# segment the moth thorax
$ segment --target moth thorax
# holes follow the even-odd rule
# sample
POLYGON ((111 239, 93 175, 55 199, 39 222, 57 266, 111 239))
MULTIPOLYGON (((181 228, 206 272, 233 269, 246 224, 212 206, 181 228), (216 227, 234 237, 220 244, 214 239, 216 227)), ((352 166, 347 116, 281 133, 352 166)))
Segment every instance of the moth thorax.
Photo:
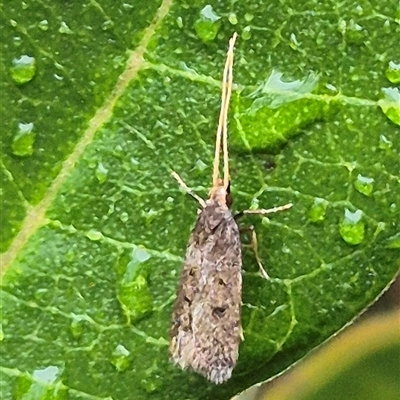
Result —
POLYGON ((221 206, 225 206, 227 205, 227 201, 228 191, 222 184, 217 186, 212 187, 209 193, 209 199, 212 200, 217 203, 221 206))

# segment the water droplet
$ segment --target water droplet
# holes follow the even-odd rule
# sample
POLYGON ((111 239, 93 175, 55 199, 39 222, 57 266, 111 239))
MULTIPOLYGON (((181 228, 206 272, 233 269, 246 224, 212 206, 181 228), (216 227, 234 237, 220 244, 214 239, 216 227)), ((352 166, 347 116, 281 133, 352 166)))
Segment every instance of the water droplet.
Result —
POLYGON ((109 170, 106 168, 104 166, 101 162, 99 162, 96 169, 95 175, 98 180, 100 183, 104 183, 107 179, 109 170))
POLYGON ((362 16, 364 12, 363 8, 359 5, 358 4, 355 8, 355 10, 359 16, 362 16))
POLYGON ((243 30, 241 36, 242 39, 245 40, 249 40, 251 37, 251 28, 250 26, 246 26, 243 30))
POLYGON ((123 371, 125 370, 129 367, 130 361, 129 357, 131 353, 121 344, 119 344, 114 350, 112 354, 112 356, 111 363, 115 366, 118 371, 123 371))
POLYGON ((313 206, 312 206, 307 215, 308 215, 308 219, 312 222, 316 222, 323 221, 325 218, 327 205, 328 203, 323 199, 319 198, 315 198, 313 206))
POLYGON ((127 10, 130 10, 134 8, 135 7, 131 4, 127 3, 123 3, 122 7, 127 10))
POLYGON ((29 156, 33 154, 33 147, 35 140, 35 135, 33 131, 34 125, 33 123, 18 123, 18 131, 13 139, 12 146, 12 152, 14 155, 23 157, 25 156, 29 156))
POLYGON ((204 163, 201 159, 197 159, 196 164, 195 162, 195 167, 197 170, 202 172, 203 171, 208 167, 206 163, 204 163))
POLYGON ((395 124, 400 125, 400 93, 399 88, 381 88, 384 94, 384 98, 380 99, 378 102, 378 104, 386 116, 395 124))
POLYGON ((60 29, 59 27, 59 32, 62 34, 73 34, 73 32, 69 27, 63 20, 61 23, 60 29))
POLYGON ((400 233, 398 233, 393 236, 387 239, 388 243, 386 247, 392 249, 400 249, 400 233))
POLYGON ((200 18, 195 21, 194 26, 196 32, 199 38, 205 42, 214 40, 219 30, 221 25, 220 20, 221 17, 216 14, 213 9, 211 5, 207 5, 200 11, 200 18))
POLYGON ((374 179, 372 178, 366 177, 360 174, 359 173, 356 180, 354 183, 356 190, 363 194, 370 197, 373 191, 373 187, 374 179))
POLYGON ((151 258, 151 255, 143 248, 139 247, 135 247, 132 252, 132 262, 142 263, 146 261, 151 258))
POLYGON ((254 16, 254 15, 250 13, 246 13, 244 17, 247 22, 249 22, 253 20, 254 16))
POLYGON ((22 44, 22 40, 21 37, 17 36, 13 37, 13 43, 15 47, 17 47, 21 45, 22 44))
POLYGON ((109 20, 105 21, 102 25, 102 29, 105 31, 112 29, 114 26, 114 24, 112 20, 109 20))
POLYGON ((384 150, 388 150, 392 148, 393 144, 393 143, 382 134, 381 133, 379 140, 379 146, 378 144, 379 149, 384 150))
POLYGON ((360 210, 353 212, 345 208, 345 214, 340 224, 340 233, 342 237, 347 243, 351 245, 355 245, 360 244, 364 240, 365 234, 365 225, 362 219, 362 211, 360 210))
POLYGON ((117 297, 120 303, 122 309, 128 320, 128 323, 142 317, 153 309, 153 297, 148 284, 147 277, 149 272, 146 268, 145 262, 150 259, 151 255, 144 249, 136 246, 132 251, 130 260, 125 267, 125 271, 117 290, 117 297))
POLYGON ((282 73, 275 70, 272 71, 266 82, 262 82, 248 97, 255 99, 251 105, 249 112, 253 116, 257 111, 266 106, 269 108, 276 109, 286 104, 302 98, 313 91, 319 83, 319 77, 312 73, 300 80, 289 81, 285 80, 282 73))
POLYGON ((82 335, 83 331, 83 320, 81 317, 74 314, 73 315, 73 319, 70 325, 70 329, 73 337, 76 339, 77 339, 82 335))
POLYGON ((86 232, 86 236, 89 240, 94 241, 98 241, 102 239, 103 238, 103 234, 101 232, 94 230, 88 230, 90 231, 86 232))
POLYGON ((18 85, 24 84, 32 80, 35 75, 36 71, 36 62, 35 58, 27 55, 23 55, 19 58, 12 61, 13 65, 10 69, 11 77, 15 83, 20 84, 18 85))
POLYGON ((122 212, 120 216, 120 220, 124 223, 128 221, 129 220, 129 216, 128 213, 124 212, 122 212))
POLYGON ((347 41, 350 43, 358 44, 362 44, 365 38, 366 34, 366 32, 362 26, 357 23, 352 19, 350 19, 346 25, 346 33, 347 41))
POLYGON ((48 22, 46 19, 43 20, 38 23, 38 26, 41 30, 46 31, 47 31, 49 27, 48 22))
POLYGON ((183 21, 182 17, 178 16, 176 20, 177 24, 178 27, 181 28, 183 27, 183 21))
POLYGON ((386 71, 386 76, 390 82, 395 83, 400 83, 400 63, 398 64, 390 60, 389 65, 386 71))
POLYGON ((238 19, 236 13, 231 12, 229 15, 228 19, 231 24, 233 25, 237 25, 238 21, 238 19))
POLYGON ((43 382, 45 382, 49 384, 55 382, 57 378, 60 374, 61 372, 59 367, 55 366, 48 366, 48 367, 41 369, 34 370, 32 375, 34 379, 43 382))
POLYGON ((333 85, 329 83, 328 83, 325 85, 327 89, 332 91, 334 92, 338 92, 338 89, 333 85))
POLYGON ((297 50, 300 46, 300 44, 297 39, 296 35, 293 33, 291 33, 290 38, 290 42, 289 44, 290 46, 293 50, 297 50))

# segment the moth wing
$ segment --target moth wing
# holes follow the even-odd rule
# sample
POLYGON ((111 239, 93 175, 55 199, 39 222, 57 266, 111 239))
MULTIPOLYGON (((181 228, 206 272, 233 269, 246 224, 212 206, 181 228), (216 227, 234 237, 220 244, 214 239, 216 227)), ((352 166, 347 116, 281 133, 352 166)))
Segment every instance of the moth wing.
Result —
POLYGON ((170 350, 172 360, 184 369, 189 367, 215 383, 219 384, 229 379, 236 364, 241 336, 241 327, 240 318, 242 283, 241 269, 242 265, 239 229, 229 210, 220 208, 213 205, 202 210, 189 240, 172 316, 170 350))
POLYGON ((208 282, 201 289, 201 294, 192 306, 192 321, 194 344, 193 360, 191 364, 192 368, 217 384, 223 383, 230 378, 237 361, 242 332, 240 319, 242 291, 242 270, 241 249, 239 231, 234 219, 227 217, 209 239, 208 246, 212 257, 204 257, 201 269, 201 281, 208 282))
POLYGON ((201 250, 194 241, 193 234, 190 237, 182 270, 176 298, 173 310, 170 335, 170 352, 172 360, 184 369, 191 365, 191 360, 194 355, 194 343, 192 325, 192 312, 191 307, 199 290, 199 270, 202 265, 198 265, 201 258, 201 250))

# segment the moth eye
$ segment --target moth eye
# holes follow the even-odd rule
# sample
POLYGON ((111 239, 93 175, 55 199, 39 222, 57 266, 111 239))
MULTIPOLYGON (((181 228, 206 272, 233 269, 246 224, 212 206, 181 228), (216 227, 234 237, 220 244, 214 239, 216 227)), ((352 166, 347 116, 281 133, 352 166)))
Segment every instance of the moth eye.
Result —
POLYGON ((218 281, 218 284, 221 285, 226 286, 226 284, 223 279, 220 278, 218 281))
POLYGON ((227 308, 228 307, 218 307, 214 308, 212 312, 214 316, 218 317, 219 318, 223 317, 224 314, 227 308))

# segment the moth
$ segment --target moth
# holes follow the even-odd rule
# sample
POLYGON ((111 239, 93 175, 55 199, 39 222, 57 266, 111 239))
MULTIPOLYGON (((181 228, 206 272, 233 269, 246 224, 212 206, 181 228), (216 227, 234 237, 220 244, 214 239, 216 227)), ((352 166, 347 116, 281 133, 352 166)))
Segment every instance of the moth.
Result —
MULTIPOLYGON (((212 188, 209 192, 209 198, 205 201, 194 193, 183 181, 176 172, 172 172, 173 176, 183 188, 199 202, 200 208, 195 226, 188 241, 186 254, 172 315, 169 350, 173 361, 183 369, 189 368, 202 375, 215 384, 221 384, 229 379, 237 362, 239 346, 243 337, 240 317, 241 313, 242 283, 242 261, 240 231, 235 217, 230 210, 231 203, 227 132, 227 117, 233 81, 233 51, 237 36, 236 32, 230 40, 222 82, 222 91, 221 108, 216 138, 212 188), (223 154, 223 177, 219 178, 219 167, 221 149, 223 154)), ((267 210, 243 210, 238 216, 245 214, 267 214, 289 208, 291 204, 267 210)), ((257 261, 263 274, 267 276, 254 246, 257 261)))

